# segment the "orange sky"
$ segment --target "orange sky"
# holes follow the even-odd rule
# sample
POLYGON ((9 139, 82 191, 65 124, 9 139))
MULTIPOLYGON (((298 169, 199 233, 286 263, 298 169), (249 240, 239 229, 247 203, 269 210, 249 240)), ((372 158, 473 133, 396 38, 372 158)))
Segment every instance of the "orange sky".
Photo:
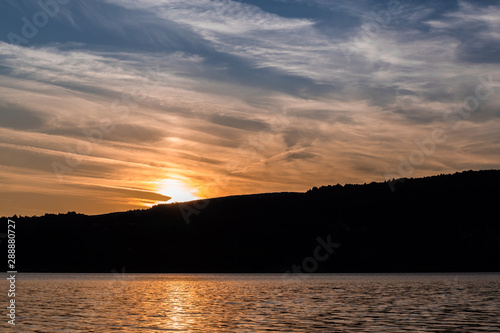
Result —
MULTIPOLYGON (((415 177, 473 169, 491 169, 500 166, 500 121, 497 114, 500 106, 500 74, 497 62, 465 59, 466 44, 456 32, 464 22, 483 22, 482 37, 498 42, 498 21, 488 13, 500 11, 499 7, 484 8, 463 2, 434 18, 414 20, 415 8, 393 13, 390 23, 379 24, 381 32, 364 39, 357 35, 371 21, 366 14, 372 7, 360 7, 346 2, 340 14, 331 9, 333 16, 352 14, 352 21, 337 34, 328 34, 325 25, 332 23, 321 17, 292 17, 248 4, 227 1, 207 10, 205 1, 193 1, 193 8, 168 7, 173 1, 152 6, 155 1, 109 1, 109 6, 121 6, 123 11, 157 27, 143 30, 139 27, 122 40, 120 32, 131 21, 118 15, 111 28, 92 16, 86 22, 83 8, 75 4, 63 11, 38 35, 20 46, 0 40, 0 216, 35 215, 72 211, 93 214, 148 207, 156 203, 239 194, 285 191, 304 191, 318 185, 373 182, 397 177, 415 177), (210 23, 206 12, 221 10, 227 5, 230 9, 223 11, 217 24, 210 23), (68 29, 69 38, 50 31, 57 29, 68 29), (435 30, 418 29, 423 22, 435 30), (102 30, 102 41, 95 33, 102 30)), ((6 22, 6 30, 21 33, 22 21, 6 22)))

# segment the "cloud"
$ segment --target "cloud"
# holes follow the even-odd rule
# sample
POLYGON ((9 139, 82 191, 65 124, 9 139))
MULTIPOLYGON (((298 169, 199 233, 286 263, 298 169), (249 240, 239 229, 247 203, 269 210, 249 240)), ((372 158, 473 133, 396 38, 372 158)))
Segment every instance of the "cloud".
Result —
POLYGON ((131 9, 138 9, 151 11, 157 16, 169 22, 175 22, 190 29, 204 39, 208 45, 220 53, 233 55, 249 61, 257 68, 274 68, 291 75, 312 79, 320 83, 326 83, 328 77, 334 74, 328 68, 336 66, 329 60, 333 58, 341 59, 342 55, 336 44, 324 34, 317 30, 314 26, 316 22, 308 19, 287 18, 266 12, 256 6, 234 1, 200 0, 187 3, 182 1, 123 1, 107 0, 112 3, 131 9))
POLYGON ((127 1, 107 0, 107 2, 133 9, 152 10, 160 17, 194 27, 199 31, 205 33, 210 31, 228 35, 240 36, 246 33, 256 31, 256 32, 288 29, 300 26, 308 26, 314 23, 309 20, 303 19, 289 19, 273 14, 266 12, 255 6, 239 2, 227 0, 195 0, 188 3, 178 0, 171 0, 167 1, 157 0, 127 1))
POLYGON ((172 199, 168 196, 153 192, 138 189, 119 187, 111 187, 95 185, 75 185, 74 188, 91 191, 103 198, 111 196, 114 201, 118 198, 127 198, 130 200, 147 200, 152 202, 163 201, 167 201, 172 199))
POLYGON ((460 45, 457 48, 457 56, 459 60, 471 63, 496 63, 500 62, 500 22, 498 18, 500 14, 500 5, 491 4, 484 6, 470 2, 460 1, 458 10, 447 13, 439 20, 429 20, 424 22, 434 29, 434 33, 447 34, 460 41, 460 45))
POLYGON ((29 130, 38 129, 42 127, 44 123, 43 118, 38 115, 37 112, 26 109, 21 106, 14 104, 0 101, 0 127, 11 128, 21 130, 29 130))
MULTIPOLYGON (((9 193, 31 193, 29 204, 36 210, 43 211, 42 202, 50 212, 58 209, 50 200, 94 213, 142 206, 164 199, 153 193, 155 184, 169 178, 184 179, 190 187, 210 196, 286 190, 304 191, 314 185, 383 180, 385 172, 397 170, 400 160, 418 148, 414 141, 428 139, 435 128, 446 128, 447 140, 417 168, 415 176, 478 167, 498 166, 498 134, 500 102, 498 95, 498 5, 482 2, 406 2, 384 22, 375 15, 389 9, 389 2, 363 1, 261 1, 197 0, 188 2, 176 0, 105 1, 73 0, 26 45, 17 46, 0 41, 0 179, 7 180, 2 189, 9 193), (443 119, 443 114, 464 103, 488 73, 492 75, 492 94, 454 131, 443 119), (54 161, 70 168, 60 183, 52 167, 54 161), (81 193, 80 197, 63 198, 66 193, 81 193), (83 134, 87 131, 94 132, 94 142, 83 134), (104 123, 110 125, 108 132, 100 126, 104 123)), ((23 16, 31 17, 39 5, 30 1, 0 4, 4 42, 7 31, 20 31, 23 16)))
POLYGON ((321 121, 337 122, 346 123, 346 124, 351 123, 355 120, 349 116, 349 111, 345 110, 330 110, 290 110, 289 114, 295 117, 304 118, 321 121))
POLYGON ((286 158, 289 161, 297 159, 302 159, 300 160, 307 159, 311 159, 317 156, 316 154, 311 153, 304 151, 301 151, 297 152, 289 153, 286 158))
POLYGON ((231 116, 214 114, 210 116, 209 121, 215 124, 250 131, 262 131, 269 130, 269 126, 267 124, 260 121, 239 118, 231 116))
MULTIPOLYGON (((169 134, 165 131, 149 126, 142 126, 131 124, 113 124, 113 130, 105 134, 106 141, 111 141, 128 143, 133 144, 148 144, 159 142, 169 134)), ((61 136, 77 138, 81 140, 87 140, 85 133, 90 133, 95 140, 99 140, 99 135, 97 134, 98 124, 94 126, 89 126, 88 128, 74 127, 65 127, 53 128, 49 130, 43 131, 43 133, 61 136)))

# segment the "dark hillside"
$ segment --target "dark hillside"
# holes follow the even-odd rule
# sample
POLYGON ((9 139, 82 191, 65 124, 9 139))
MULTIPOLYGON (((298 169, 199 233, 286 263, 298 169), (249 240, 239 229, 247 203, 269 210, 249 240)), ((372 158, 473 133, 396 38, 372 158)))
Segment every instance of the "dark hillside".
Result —
MULTIPOLYGON (((227 197, 192 203, 161 205, 150 209, 94 216, 73 213, 35 217, 13 217, 16 222, 17 265, 19 271, 54 272, 107 272, 124 269, 128 272, 284 272, 288 270, 319 272, 483 271, 500 271, 500 223, 498 213, 500 198, 500 171, 492 170, 460 173, 400 181, 392 183, 374 183, 362 185, 326 186, 310 190, 306 193, 280 193, 227 197), (320 252, 314 252, 321 243, 339 243, 340 247, 320 248, 320 252), (313 259, 316 253, 322 260, 313 259)), ((4 217, 1 225, 7 225, 4 217)))

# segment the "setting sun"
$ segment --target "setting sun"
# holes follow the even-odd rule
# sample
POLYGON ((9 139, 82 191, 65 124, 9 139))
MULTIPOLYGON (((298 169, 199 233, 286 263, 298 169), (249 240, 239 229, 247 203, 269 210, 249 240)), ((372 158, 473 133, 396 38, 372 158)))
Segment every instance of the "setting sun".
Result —
POLYGON ((160 182, 157 192, 163 195, 171 197, 170 202, 182 202, 200 199, 196 194, 196 189, 192 188, 186 183, 176 179, 167 179, 160 182))

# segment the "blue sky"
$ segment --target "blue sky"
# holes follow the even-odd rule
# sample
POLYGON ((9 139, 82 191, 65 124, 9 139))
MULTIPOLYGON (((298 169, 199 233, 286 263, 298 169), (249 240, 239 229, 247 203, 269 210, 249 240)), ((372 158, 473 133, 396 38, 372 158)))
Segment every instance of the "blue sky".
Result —
POLYGON ((258 0, 247 1, 215 0, 95 0, 23 1, 5 0, 0 5, 0 180, 2 185, 0 213, 36 214, 72 210, 95 213, 143 207, 172 198, 181 200, 181 191, 200 197, 275 191, 304 191, 315 185, 380 181, 390 178, 414 177, 472 169, 498 168, 500 160, 500 1, 396 1, 258 0))

